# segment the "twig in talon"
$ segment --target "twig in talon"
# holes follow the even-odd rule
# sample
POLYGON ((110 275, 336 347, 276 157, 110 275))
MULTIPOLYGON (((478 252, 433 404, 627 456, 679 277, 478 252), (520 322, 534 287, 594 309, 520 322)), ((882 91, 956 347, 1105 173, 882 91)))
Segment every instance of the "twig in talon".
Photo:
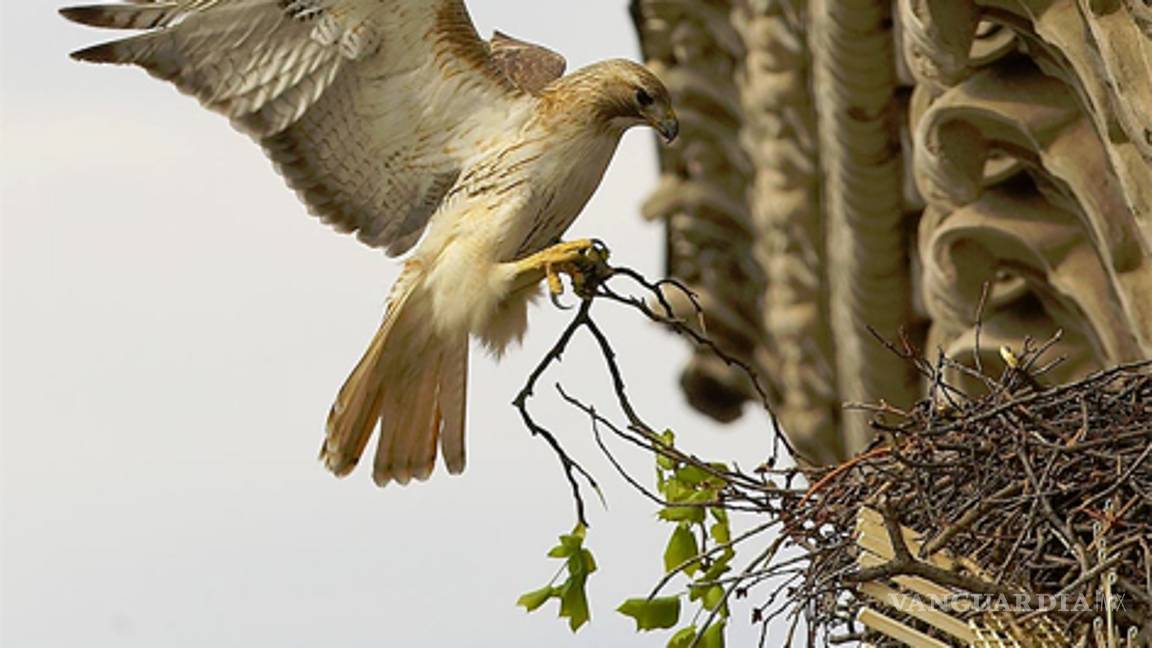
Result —
POLYGON ((595 260, 600 263, 606 263, 610 257, 610 250, 606 243, 601 239, 591 238, 592 247, 587 250, 586 255, 589 256, 596 255, 595 260))
MULTIPOLYGON (((551 249, 558 252, 543 262, 546 282, 549 290, 551 304, 561 310, 570 310, 574 307, 566 305, 559 300, 564 291, 564 285, 561 275, 568 275, 574 294, 582 300, 591 299, 600 285, 613 275, 614 269, 608 265, 609 251, 606 245, 598 239, 585 240, 558 244, 551 249)), ((521 262, 531 267, 531 258, 521 262)))

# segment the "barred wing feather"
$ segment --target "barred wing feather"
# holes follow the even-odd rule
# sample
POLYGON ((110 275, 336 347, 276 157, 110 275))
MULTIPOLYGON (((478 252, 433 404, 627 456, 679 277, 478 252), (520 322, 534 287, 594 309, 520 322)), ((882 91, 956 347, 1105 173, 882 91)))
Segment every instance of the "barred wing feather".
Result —
MULTIPOLYGON (((366 243, 400 255, 414 244, 470 156, 508 131, 509 121, 525 111, 540 80, 525 85, 504 70, 539 69, 515 57, 494 58, 491 47, 478 37, 462 0, 186 0, 163 2, 136 0, 128 3, 68 8, 61 13, 73 21, 102 28, 144 30, 138 34, 76 52, 73 56, 83 61, 138 65, 199 99, 205 106, 228 117, 236 127, 258 141, 313 214, 342 231, 355 233, 366 243)), ((534 55, 552 54, 534 46, 516 50, 534 55)))

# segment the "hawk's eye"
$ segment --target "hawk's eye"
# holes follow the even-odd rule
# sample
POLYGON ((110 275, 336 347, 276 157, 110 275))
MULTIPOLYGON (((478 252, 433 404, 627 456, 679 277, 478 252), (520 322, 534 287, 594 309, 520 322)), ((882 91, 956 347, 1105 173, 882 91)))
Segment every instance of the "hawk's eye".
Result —
POLYGON ((641 88, 636 91, 636 102, 642 107, 646 108, 654 104, 654 99, 647 91, 641 88))

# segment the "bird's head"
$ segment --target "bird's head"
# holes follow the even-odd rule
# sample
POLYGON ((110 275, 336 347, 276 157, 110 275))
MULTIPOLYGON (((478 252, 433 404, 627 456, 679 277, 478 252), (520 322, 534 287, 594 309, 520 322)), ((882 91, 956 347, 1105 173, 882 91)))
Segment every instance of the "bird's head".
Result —
POLYGON ((628 60, 617 59, 597 63, 578 71, 559 81, 558 86, 580 86, 572 89, 592 102, 592 107, 598 121, 610 128, 621 132, 633 126, 648 125, 655 129, 666 142, 672 142, 679 134, 679 122, 673 109, 670 94, 659 78, 644 66, 628 60))

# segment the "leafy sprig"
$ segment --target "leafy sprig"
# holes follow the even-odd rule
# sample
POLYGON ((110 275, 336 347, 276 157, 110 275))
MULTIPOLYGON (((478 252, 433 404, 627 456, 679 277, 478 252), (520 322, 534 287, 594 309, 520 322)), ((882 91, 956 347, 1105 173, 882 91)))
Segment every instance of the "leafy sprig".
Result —
POLYGON ((559 544, 553 547, 547 554, 551 558, 563 559, 564 563, 550 582, 542 588, 523 594, 518 600, 516 604, 525 607, 527 612, 532 612, 544 605, 548 600, 555 598, 559 600, 559 617, 568 619, 570 628, 574 633, 590 620, 590 612, 586 590, 588 577, 597 570, 597 564, 591 551, 583 546, 587 528, 582 524, 578 524, 572 532, 559 537, 559 544), (558 586, 556 582, 564 572, 568 577, 558 586))

